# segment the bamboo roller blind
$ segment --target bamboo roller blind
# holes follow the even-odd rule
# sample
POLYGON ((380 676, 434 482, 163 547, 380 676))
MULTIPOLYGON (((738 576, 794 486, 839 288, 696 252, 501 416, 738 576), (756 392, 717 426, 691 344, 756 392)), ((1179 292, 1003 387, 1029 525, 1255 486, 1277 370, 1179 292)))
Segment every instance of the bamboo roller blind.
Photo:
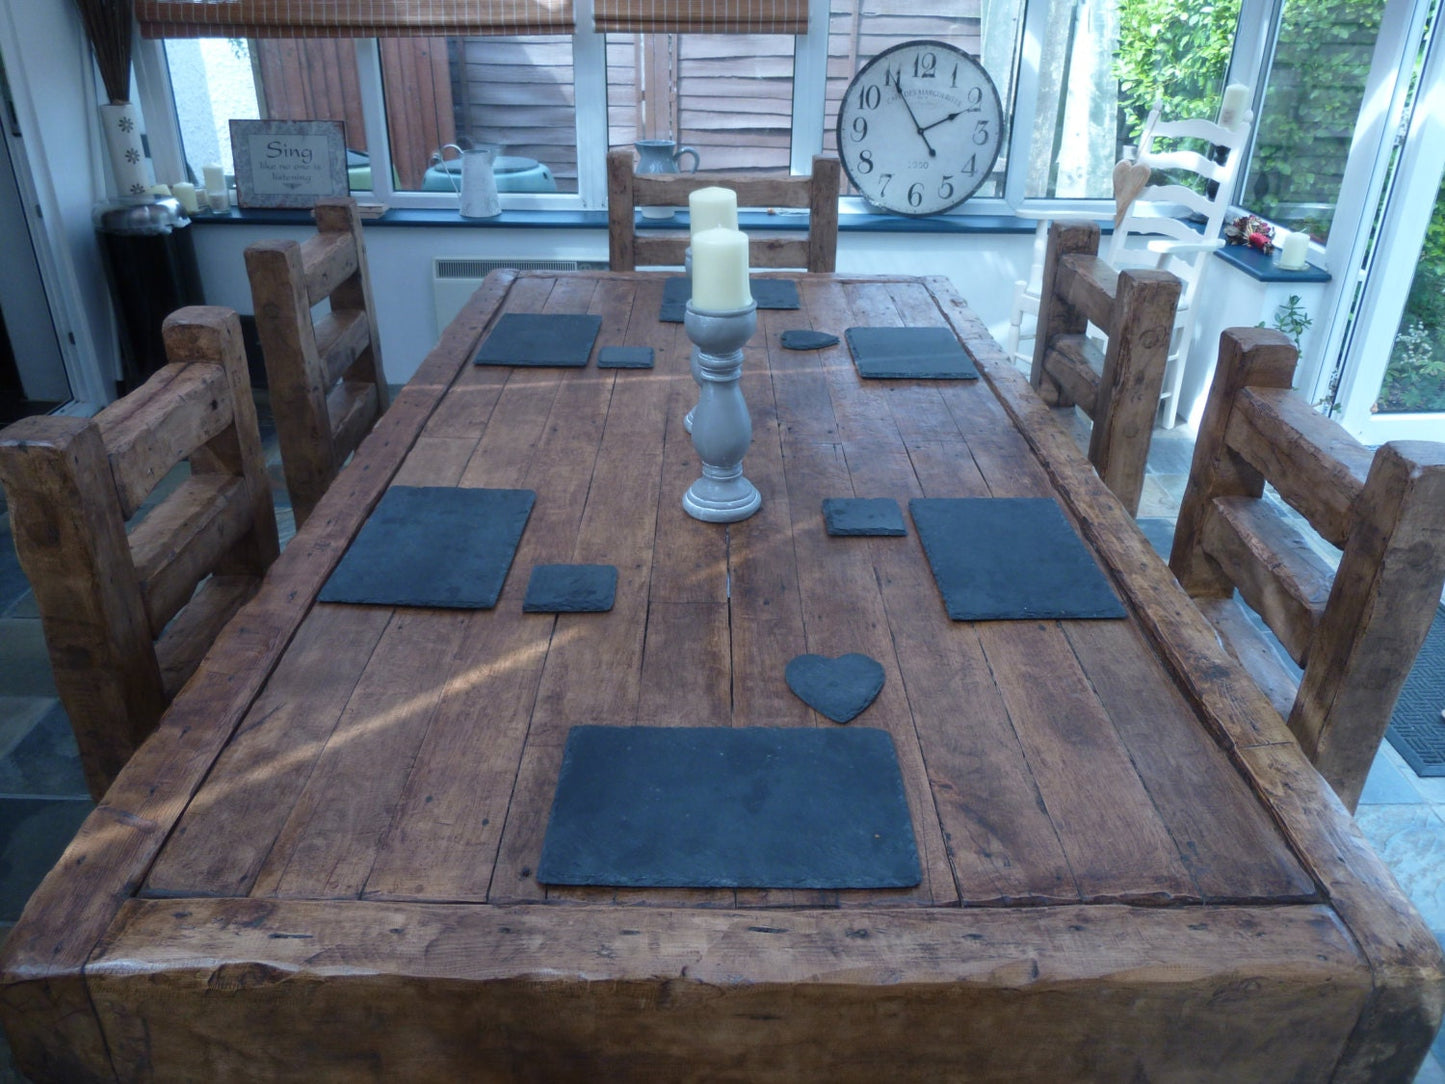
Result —
POLYGON ((302 38, 571 34, 575 25, 572 0, 136 0, 136 14, 143 36, 154 38, 205 37, 302 38))
POLYGON ((808 0, 595 0, 594 21, 597 32, 654 33, 732 33, 805 34, 808 27, 808 0))
MULTIPOLYGON (((136 0, 136 15, 145 37, 261 37, 300 38, 572 34, 575 26, 572 0, 136 0)), ((595 0, 596 32, 803 34, 808 30, 808 0, 595 0)))

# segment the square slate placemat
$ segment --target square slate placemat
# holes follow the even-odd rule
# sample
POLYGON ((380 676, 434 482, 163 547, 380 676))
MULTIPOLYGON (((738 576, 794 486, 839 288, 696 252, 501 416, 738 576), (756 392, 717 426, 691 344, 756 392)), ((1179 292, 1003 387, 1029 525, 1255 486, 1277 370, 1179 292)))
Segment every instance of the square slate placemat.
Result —
POLYGON ((892 739, 885 730, 867 729, 578 726, 570 730, 536 877, 545 884, 670 887, 872 888, 916 886, 922 876, 892 739))
MULTIPOLYGON (((774 279, 754 278, 749 282, 752 296, 759 309, 793 310, 801 308, 796 282, 788 279, 774 279)), ((664 284, 663 300, 659 317, 660 321, 679 323, 684 321, 686 305, 691 295, 690 279, 685 276, 668 278, 664 284)))
POLYGON ((875 379, 978 379, 979 373, 951 329, 944 327, 855 327, 846 329, 845 336, 860 376, 875 379))
POLYGON ((582 367, 586 365, 602 322, 601 315, 577 314, 527 314, 509 313, 502 316, 483 342, 474 358, 474 364, 537 367, 582 367))
POLYGON ((600 348, 598 352, 598 368, 614 368, 649 369, 654 367, 654 348, 645 346, 611 346, 600 348))
POLYGON ((319 601, 395 606, 489 609, 496 604, 536 496, 532 490, 519 490, 392 486, 386 491, 320 592, 319 601))
POLYGON ((909 502, 910 511, 950 618, 957 620, 1068 618, 1122 618, 1126 612, 1112 587, 1053 498, 984 498, 980 499, 914 499, 909 502))
POLYGON ((533 566, 523 604, 523 611, 529 613, 577 613, 610 611, 614 604, 618 574, 615 566, 587 564, 553 564, 533 566))

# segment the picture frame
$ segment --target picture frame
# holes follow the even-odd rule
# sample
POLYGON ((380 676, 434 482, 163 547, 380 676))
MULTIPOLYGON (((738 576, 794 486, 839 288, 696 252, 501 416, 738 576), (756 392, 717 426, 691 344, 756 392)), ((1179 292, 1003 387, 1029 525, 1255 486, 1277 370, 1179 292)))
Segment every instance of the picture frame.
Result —
POLYGON ((312 208, 320 197, 349 195, 344 122, 337 121, 229 120, 239 208, 312 208))

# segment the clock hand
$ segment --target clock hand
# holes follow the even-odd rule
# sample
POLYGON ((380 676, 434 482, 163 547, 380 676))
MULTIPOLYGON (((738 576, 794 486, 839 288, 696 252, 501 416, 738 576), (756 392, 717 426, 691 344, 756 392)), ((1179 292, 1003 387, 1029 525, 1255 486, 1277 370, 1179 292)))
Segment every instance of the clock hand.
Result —
POLYGON ((901 88, 901 76, 894 74, 894 86, 910 117, 917 133, 923 141, 928 150, 930 157, 936 157, 937 153, 925 134, 925 129, 919 125, 916 117, 901 88))
POLYGON ((966 112, 972 112, 972 110, 958 110, 920 129, 920 134, 938 126, 949 122, 964 114, 966 112))

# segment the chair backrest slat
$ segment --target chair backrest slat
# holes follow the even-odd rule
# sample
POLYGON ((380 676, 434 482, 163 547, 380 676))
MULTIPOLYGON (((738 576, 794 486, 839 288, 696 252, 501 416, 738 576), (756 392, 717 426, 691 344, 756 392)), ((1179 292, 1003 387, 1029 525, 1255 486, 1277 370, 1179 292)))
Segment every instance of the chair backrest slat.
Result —
POLYGON ((298 529, 303 525, 346 460, 388 406, 389 396, 382 362, 360 215, 354 200, 335 198, 319 200, 313 211, 319 232, 300 244, 293 241, 263 241, 247 246, 245 257, 287 486, 298 529), (345 384, 368 384, 372 390, 364 396, 343 391, 336 400, 346 404, 345 417, 332 411, 333 395, 345 384), (329 299, 329 312, 313 323, 312 308, 329 299))
POLYGON ((1169 272, 1146 270, 1118 272, 1098 256, 1100 228, 1089 221, 1059 221, 1050 225, 1030 382, 1052 406, 1080 406, 1093 421, 1088 458, 1131 514, 1136 514, 1142 490, 1153 419, 1159 399, 1181 285, 1169 272), (1092 355, 1084 339, 1091 322, 1105 334, 1107 342, 1096 371, 1086 362, 1092 355), (1086 383, 1089 394, 1080 393, 1086 383))
MULTIPOLYGON (((1414 442, 1389 443, 1372 452, 1290 390, 1298 354, 1286 335, 1269 329, 1233 328, 1221 335, 1219 357, 1176 527, 1169 565, 1190 595, 1204 600, 1229 600, 1235 591, 1262 616, 1303 671, 1286 722, 1303 750, 1351 810, 1355 806, 1401 689, 1433 620, 1445 580, 1445 444, 1414 442), (1322 538, 1343 549, 1333 571, 1300 540, 1299 518, 1322 538), (1297 517, 1264 497, 1267 482, 1285 498, 1297 517)), ((1214 621, 1227 643, 1238 640, 1244 623, 1214 621)), ((1242 663, 1258 656, 1253 647, 1230 644, 1242 663)), ((1211 601, 1205 611, 1214 617, 1221 604, 1211 601)))
POLYGON ((687 232, 649 229, 639 234, 635 221, 636 208, 649 206, 686 207, 690 193, 703 187, 720 186, 735 190, 740 208, 808 208, 808 231, 805 238, 768 235, 750 236, 749 262, 752 266, 769 269, 799 267, 816 272, 832 272, 836 265, 840 164, 835 156, 815 155, 810 177, 780 177, 731 172, 708 172, 665 174, 635 174, 632 148, 615 148, 607 155, 609 238, 609 257, 612 270, 634 270, 640 266, 682 266, 688 242, 687 232))
POLYGON ((214 631, 254 590, 278 551, 277 533, 238 317, 228 309, 192 307, 170 314, 162 328, 169 363, 128 396, 91 419, 52 416, 26 419, 0 432, 0 479, 7 492, 17 555, 35 594, 59 695, 72 724, 91 794, 98 799, 158 721, 169 699, 199 661, 214 631), (142 515, 128 536, 126 520, 175 463, 190 458, 192 474, 142 515), (205 610, 205 622, 191 615, 205 610))

